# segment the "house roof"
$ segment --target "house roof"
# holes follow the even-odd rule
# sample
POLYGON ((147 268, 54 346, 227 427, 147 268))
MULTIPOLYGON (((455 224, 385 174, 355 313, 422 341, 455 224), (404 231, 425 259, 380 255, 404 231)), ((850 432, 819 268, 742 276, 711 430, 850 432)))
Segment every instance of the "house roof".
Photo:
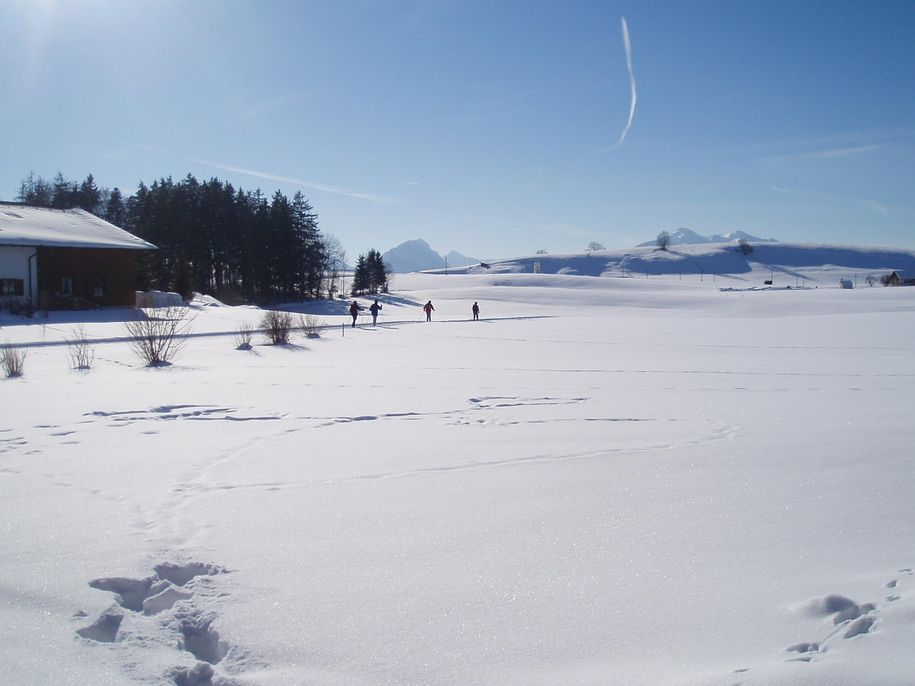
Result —
POLYGON ((47 247, 154 250, 155 246, 81 209, 53 209, 16 203, 0 202, 0 245, 47 247))

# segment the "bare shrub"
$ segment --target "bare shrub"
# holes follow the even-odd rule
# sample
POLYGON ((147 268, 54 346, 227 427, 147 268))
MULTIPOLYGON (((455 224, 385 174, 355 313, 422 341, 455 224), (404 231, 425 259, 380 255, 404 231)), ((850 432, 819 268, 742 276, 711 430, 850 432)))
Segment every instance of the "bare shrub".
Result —
POLYGON ((274 310, 270 310, 265 313, 261 323, 261 327, 267 337, 269 342, 274 345, 287 345, 293 326, 293 319, 291 313, 283 311, 274 310))
POLYGON ((22 377, 24 370, 24 362, 28 351, 8 344, 0 350, 0 366, 8 378, 22 377))
POLYGON ((250 350, 252 347, 252 343, 254 332, 255 331, 253 325, 247 322, 242 322, 236 330, 235 337, 236 349, 241 350, 250 350))
POLYGON ((194 318, 186 306, 169 306, 160 308, 151 308, 147 310, 137 309, 137 319, 125 323, 132 347, 136 354, 151 367, 168 365, 184 346, 194 318))
POLYGON ((300 314, 299 324, 299 328, 303 335, 308 338, 319 338, 324 327, 324 322, 314 315, 309 314, 302 316, 300 314))
POLYGON ((661 231, 656 238, 656 243, 659 249, 663 251, 667 251, 671 243, 672 238, 669 232, 665 231, 661 231))
POLYGON ((73 339, 67 339, 68 351, 71 363, 71 367, 80 370, 86 370, 90 369, 94 360, 94 350, 88 341, 85 331, 81 326, 73 330, 73 339))

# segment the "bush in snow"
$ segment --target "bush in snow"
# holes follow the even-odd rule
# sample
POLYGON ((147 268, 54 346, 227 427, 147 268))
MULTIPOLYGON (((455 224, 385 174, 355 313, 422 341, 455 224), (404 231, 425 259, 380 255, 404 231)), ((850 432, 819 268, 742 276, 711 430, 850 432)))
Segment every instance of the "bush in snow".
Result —
POLYGON ((309 314, 309 315, 300 316, 299 324, 299 328, 303 335, 308 338, 319 338, 324 327, 324 324, 317 316, 309 314))
POLYGON ((265 312, 261 326, 270 343, 274 345, 284 345, 288 344, 291 331, 293 327, 293 322, 292 315, 288 312, 273 310, 265 312))
POLYGON ((24 363, 27 353, 25 349, 18 348, 13 346, 8 345, 0 350, 0 366, 8 378, 22 377, 24 368, 24 363))
POLYGON ((137 319, 125 323, 131 345, 136 354, 149 366, 161 366, 168 365, 186 343, 186 336, 189 332, 193 319, 187 307, 179 306, 170 306, 147 310, 137 309, 137 319))
POLYGON ((236 349, 241 350, 250 350, 252 347, 252 341, 254 333, 254 328, 249 322, 242 322, 236 330, 235 337, 236 349))
POLYGON ((668 250, 668 248, 671 242, 671 236, 669 232, 665 231, 661 231, 656 238, 656 243, 659 249, 664 251, 668 250))
POLYGON ((83 328, 79 327, 73 331, 74 337, 72 340, 67 340, 68 351, 71 363, 71 367, 80 370, 86 370, 90 369, 94 360, 94 351, 88 340, 83 328))

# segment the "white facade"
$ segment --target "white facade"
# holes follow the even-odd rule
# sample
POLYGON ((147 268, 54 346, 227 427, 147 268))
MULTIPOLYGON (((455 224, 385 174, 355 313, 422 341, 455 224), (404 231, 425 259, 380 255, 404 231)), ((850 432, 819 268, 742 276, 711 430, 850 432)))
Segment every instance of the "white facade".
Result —
POLYGON ((36 254, 38 250, 34 247, 6 246, 0 245, 0 303, 9 300, 37 302, 37 261, 36 254), (10 292, 4 292, 4 286, 8 291, 12 285, 10 282, 19 280, 22 285, 22 295, 16 295, 10 292))

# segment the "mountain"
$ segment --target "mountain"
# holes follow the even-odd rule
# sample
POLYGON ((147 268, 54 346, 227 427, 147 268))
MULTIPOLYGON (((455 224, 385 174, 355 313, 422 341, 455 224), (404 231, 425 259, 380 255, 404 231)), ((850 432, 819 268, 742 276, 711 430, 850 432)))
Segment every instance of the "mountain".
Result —
MULTIPOLYGON (((769 243, 778 242, 774 239, 766 239, 753 236, 742 231, 736 231, 725 234, 716 234, 709 236, 704 236, 693 231, 687 228, 680 228, 670 233, 671 238, 670 245, 696 245, 716 243, 731 243, 740 240, 744 240, 750 243, 769 243)), ((640 244, 636 247, 651 247, 656 245, 656 240, 651 240, 640 244)))
POLYGON ((405 273, 445 267, 444 260, 441 255, 432 249, 427 242, 421 239, 417 239, 404 242, 389 250, 382 255, 384 262, 396 273, 405 273))
POLYGON ((428 243, 420 238, 402 243, 381 255, 385 263, 396 273, 406 273, 426 270, 468 266, 478 264, 479 260, 464 255, 453 250, 444 257, 430 247, 428 243))
POLYGON ((818 244, 784 243, 776 241, 749 241, 753 250, 745 253, 737 249, 736 245, 722 242, 672 246, 668 251, 659 250, 653 244, 627 249, 611 249, 598 252, 566 254, 548 254, 491 261, 486 264, 459 268, 462 273, 530 273, 614 277, 655 276, 673 276, 682 278, 692 274, 700 278, 726 275, 749 284, 761 284, 765 279, 785 286, 804 282, 835 285, 839 278, 879 278, 893 271, 915 276, 915 251, 902 249, 818 244))
POLYGON ((444 258, 448 267, 459 267, 475 265, 480 263, 480 260, 475 258, 469 257, 453 250, 451 250, 444 258))

